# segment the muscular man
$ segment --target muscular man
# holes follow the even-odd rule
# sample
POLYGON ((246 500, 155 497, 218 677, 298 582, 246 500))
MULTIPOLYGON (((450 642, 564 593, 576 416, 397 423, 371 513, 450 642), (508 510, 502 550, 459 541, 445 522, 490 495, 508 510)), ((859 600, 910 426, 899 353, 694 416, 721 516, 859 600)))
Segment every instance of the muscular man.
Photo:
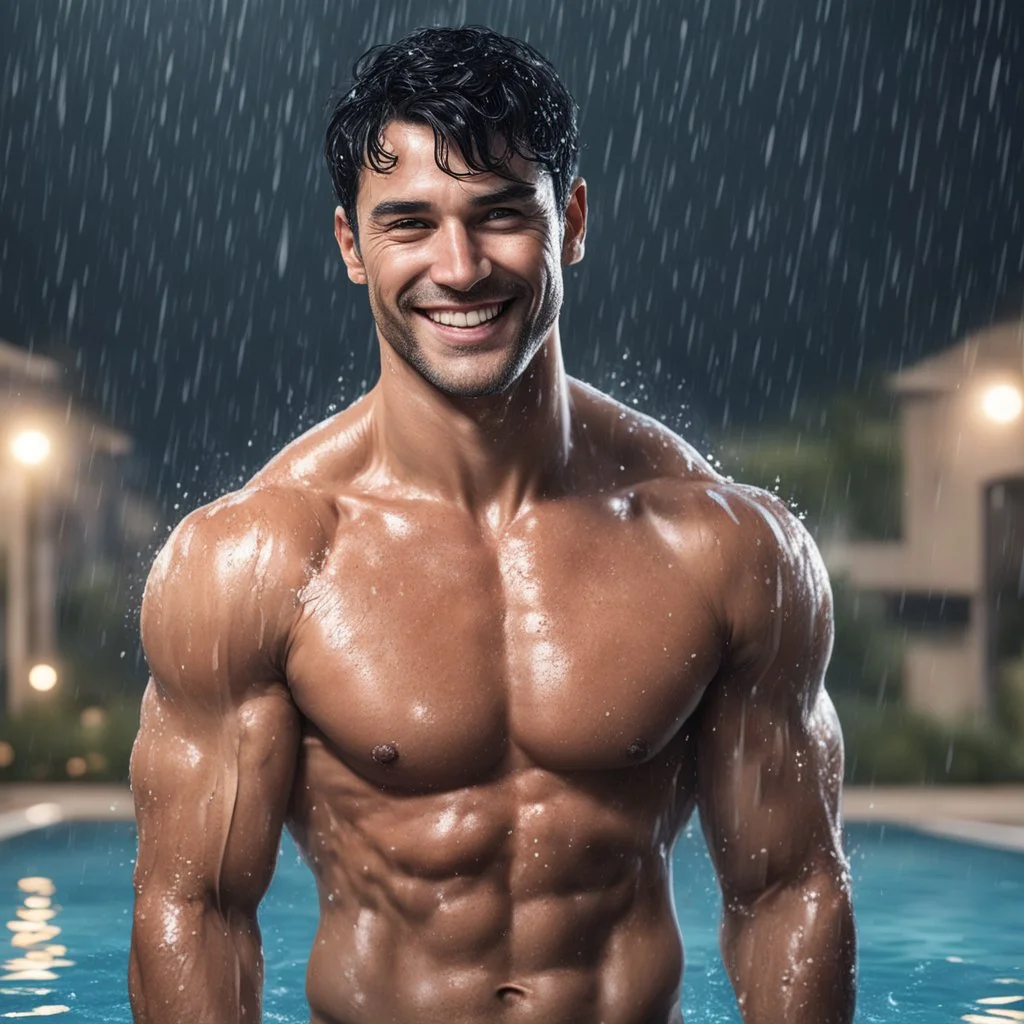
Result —
POLYGON ((577 173, 575 106, 549 64, 528 46, 481 29, 424 30, 367 56, 330 120, 326 151, 339 203, 334 231, 351 282, 367 286, 380 346, 381 376, 369 394, 288 446, 243 488, 186 517, 155 562, 144 597, 141 629, 152 674, 131 767, 140 833, 129 991, 137 1022, 223 1024, 260 1018, 262 958, 256 908, 270 881, 284 823, 308 859, 319 890, 319 925, 308 966, 307 995, 314 1024, 667 1024, 679 1021, 683 951, 671 900, 673 841, 697 807, 723 890, 722 954, 746 1024, 846 1024, 853 1014, 855 941, 838 806, 843 743, 822 679, 833 641, 829 580, 803 526, 772 495, 728 482, 669 430, 564 374, 558 329, 563 269, 583 258, 588 189, 577 173))

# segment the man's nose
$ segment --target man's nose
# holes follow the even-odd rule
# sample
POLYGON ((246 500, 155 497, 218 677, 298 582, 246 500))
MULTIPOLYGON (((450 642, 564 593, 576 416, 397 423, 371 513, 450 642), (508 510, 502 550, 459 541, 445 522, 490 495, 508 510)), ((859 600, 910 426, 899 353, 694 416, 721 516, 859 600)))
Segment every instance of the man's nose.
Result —
POLYGON ((462 223, 450 222, 437 232, 435 254, 432 267, 431 276, 434 283, 461 291, 467 291, 492 273, 491 261, 484 255, 478 242, 462 223))

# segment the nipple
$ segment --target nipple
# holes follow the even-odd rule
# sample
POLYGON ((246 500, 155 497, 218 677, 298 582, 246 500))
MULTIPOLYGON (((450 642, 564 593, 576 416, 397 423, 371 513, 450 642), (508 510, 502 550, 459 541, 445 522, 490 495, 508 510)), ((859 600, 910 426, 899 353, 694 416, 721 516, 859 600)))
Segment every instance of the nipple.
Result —
POLYGON ((628 757, 633 760, 642 761, 647 757, 649 749, 647 741, 641 738, 636 738, 629 746, 626 752, 628 757))
POLYGON ((391 743, 382 743, 373 747, 371 753, 372 759, 379 764, 386 766, 394 763, 399 758, 399 753, 396 746, 391 743))

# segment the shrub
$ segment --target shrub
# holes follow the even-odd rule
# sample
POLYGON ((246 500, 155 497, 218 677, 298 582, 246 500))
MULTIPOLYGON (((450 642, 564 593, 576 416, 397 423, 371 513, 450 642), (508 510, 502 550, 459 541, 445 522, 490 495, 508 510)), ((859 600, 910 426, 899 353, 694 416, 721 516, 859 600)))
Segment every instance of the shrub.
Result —
POLYGON ((127 701, 85 706, 68 701, 38 701, 16 716, 0 720, 0 781, 65 781, 72 780, 126 782, 131 749, 138 728, 139 704, 127 701))
POLYGON ((846 749, 846 780, 854 784, 976 784, 1024 781, 1024 742, 1018 734, 996 726, 970 725, 947 726, 896 706, 880 707, 871 702, 854 699, 839 699, 836 706, 843 726, 846 749))

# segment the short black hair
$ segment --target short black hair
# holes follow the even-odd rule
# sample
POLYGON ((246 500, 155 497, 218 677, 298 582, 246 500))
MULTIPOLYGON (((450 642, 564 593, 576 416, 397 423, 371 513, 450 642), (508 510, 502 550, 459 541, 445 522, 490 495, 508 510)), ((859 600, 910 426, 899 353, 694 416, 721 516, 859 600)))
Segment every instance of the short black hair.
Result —
POLYGON ((360 172, 366 165, 383 174, 392 169, 397 160, 380 146, 381 132, 393 120, 427 125, 433 130, 437 167, 456 178, 489 171, 511 180, 507 165, 514 154, 543 165, 551 174, 557 209, 564 212, 579 162, 578 107, 550 62, 524 41, 501 35, 486 27, 473 25, 456 28, 422 28, 395 42, 372 47, 357 60, 353 69, 354 84, 335 101, 325 135, 324 153, 336 196, 357 238, 356 197, 360 172), (470 171, 458 174, 449 167, 449 148, 453 143, 470 171), (502 139, 505 149, 495 152, 494 140, 502 139))

